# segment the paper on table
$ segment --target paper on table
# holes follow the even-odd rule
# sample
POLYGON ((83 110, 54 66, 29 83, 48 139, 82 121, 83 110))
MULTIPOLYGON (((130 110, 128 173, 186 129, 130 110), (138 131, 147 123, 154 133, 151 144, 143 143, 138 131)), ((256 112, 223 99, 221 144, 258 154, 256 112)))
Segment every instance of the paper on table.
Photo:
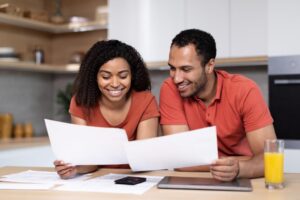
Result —
POLYGON ((125 146, 125 148, 130 166, 133 171, 140 171, 155 170, 175 168, 186 167, 210 164, 210 163, 218 158, 217 144, 216 127, 209 127, 207 128, 199 129, 191 131, 155 138, 143 140, 128 142, 125 146))
POLYGON ((45 121, 51 145, 53 152, 57 159, 76 165, 92 165, 115 164, 126 164, 128 163, 126 155, 124 149, 124 144, 128 142, 127 135, 124 129, 112 128, 105 128, 86 126, 72 124, 66 123, 50 120, 45 119, 45 121))
POLYGON ((0 178, 0 181, 12 182, 21 183, 32 183, 51 184, 63 184, 72 182, 76 182, 83 181, 89 178, 90 178, 90 174, 83 175, 75 177, 71 179, 64 180, 59 177, 56 172, 40 171, 36 171, 29 170, 21 172, 12 174, 5 175, 0 178))
POLYGON ((103 176, 94 178, 84 182, 85 183, 72 183, 68 184, 55 188, 55 190, 68 191, 89 192, 98 192, 119 193, 136 194, 140 195, 142 194, 158 183, 163 177, 155 176, 140 176, 139 174, 139 177, 144 177, 147 179, 146 182, 141 183, 136 185, 129 185, 115 184, 114 181, 115 180, 122 178, 126 176, 132 176, 134 175, 124 174, 108 174, 103 176))
POLYGON ((13 190, 17 189, 28 190, 46 190, 51 188, 55 185, 53 184, 39 184, 17 183, 4 183, 0 182, 0 190, 13 190))

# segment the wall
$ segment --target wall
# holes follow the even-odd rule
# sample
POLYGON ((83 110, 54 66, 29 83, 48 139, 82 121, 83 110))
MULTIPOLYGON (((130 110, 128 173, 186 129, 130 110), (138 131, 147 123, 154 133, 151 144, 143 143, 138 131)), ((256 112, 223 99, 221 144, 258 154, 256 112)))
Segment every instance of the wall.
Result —
POLYGON ((59 89, 63 89, 68 82, 72 82, 75 76, 71 74, 59 75, 48 73, 29 72, 23 71, 5 70, 1 69, 0 78, 0 113, 12 113, 14 118, 14 122, 17 123, 32 122, 34 130, 36 136, 42 135, 46 135, 46 131, 43 119, 46 118, 67 121, 67 117, 59 112, 60 108, 56 101, 56 96, 59 89))

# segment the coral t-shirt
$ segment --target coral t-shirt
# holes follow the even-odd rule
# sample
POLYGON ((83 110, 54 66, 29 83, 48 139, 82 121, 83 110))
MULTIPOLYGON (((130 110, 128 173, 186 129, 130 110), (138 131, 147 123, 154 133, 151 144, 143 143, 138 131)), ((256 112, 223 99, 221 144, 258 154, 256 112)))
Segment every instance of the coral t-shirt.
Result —
POLYGON ((160 109, 161 119, 160 123, 163 125, 188 125, 189 129, 193 130, 210 126, 216 126, 217 128, 218 146, 219 156, 249 156, 253 155, 246 136, 246 133, 253 131, 266 126, 272 124, 273 120, 268 108, 258 87, 255 82, 243 76, 239 75, 230 74, 224 71, 220 71, 216 70, 217 80, 217 88, 215 97, 211 104, 207 106, 197 97, 182 98, 180 95, 176 86, 171 78, 166 79, 161 87, 160 98, 160 109))
POLYGON ((72 97, 69 110, 70 114, 85 120, 88 126, 105 127, 121 128, 125 129, 129 140, 135 140, 137 135, 137 128, 140 122, 155 117, 159 117, 159 113, 157 104, 155 98, 150 91, 142 91, 140 92, 132 91, 132 100, 130 108, 126 118, 123 122, 116 126, 111 125, 103 116, 99 108, 99 106, 95 106, 91 111, 90 118, 84 114, 85 108, 81 107, 76 104, 75 97, 72 97))

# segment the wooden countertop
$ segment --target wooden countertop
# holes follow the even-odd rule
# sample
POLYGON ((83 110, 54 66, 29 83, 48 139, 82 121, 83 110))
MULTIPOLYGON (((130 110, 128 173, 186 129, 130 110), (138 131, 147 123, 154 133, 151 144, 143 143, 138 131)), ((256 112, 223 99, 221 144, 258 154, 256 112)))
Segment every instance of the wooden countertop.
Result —
MULTIPOLYGON (((83 200, 97 200, 101 199, 116 200, 120 199, 125 200, 129 199, 132 200, 147 200, 165 200, 169 199, 176 200, 181 199, 186 200, 203 199, 218 200, 223 199, 238 200, 269 199, 276 200, 299 199, 300 178, 300 174, 285 174, 285 179, 286 187, 281 190, 269 190, 265 189, 263 178, 255 179, 251 180, 253 188, 253 192, 241 192, 219 191, 191 190, 158 189, 154 187, 142 195, 119 194, 113 193, 80 192, 71 192, 48 190, 42 190, 38 191, 34 190, 0 190, 1 199, 18 200, 68 200, 83 200)), ((199 177, 209 177, 210 173, 190 172, 157 171, 152 172, 138 173, 142 175, 165 176, 176 176, 199 177)), ((18 172, 29 169, 36 170, 54 171, 52 168, 29 168, 5 167, 0 169, 0 176, 6 174, 18 172)), ((102 169, 94 173, 94 176, 104 175, 110 173, 116 173, 131 174, 131 170, 115 169, 102 169)))
POLYGON ((48 145, 50 144, 49 139, 48 137, 31 137, 33 138, 28 138, 12 139, 0 140, 0 151, 5 150, 21 148, 27 148, 31 147, 48 145))

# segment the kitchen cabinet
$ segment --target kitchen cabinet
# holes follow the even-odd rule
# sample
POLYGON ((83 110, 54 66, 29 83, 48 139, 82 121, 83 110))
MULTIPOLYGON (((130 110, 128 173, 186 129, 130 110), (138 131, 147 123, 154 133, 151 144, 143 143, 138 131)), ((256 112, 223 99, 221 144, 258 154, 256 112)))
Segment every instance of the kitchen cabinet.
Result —
MULTIPOLYGON (((86 52, 96 41, 106 39, 107 37, 107 25, 95 20, 97 7, 103 7, 107 5, 107 0, 89 0, 87 4, 77 0, 61 0, 61 7, 62 13, 67 22, 70 17, 75 16, 83 17, 90 20, 87 22, 77 23, 55 24, 9 15, 4 13, 0 13, 0 37, 5 39, 0 41, 0 46, 14 48, 16 52, 20 54, 22 61, 33 63, 33 52, 36 47, 42 48, 45 53, 45 60, 48 65, 55 65, 54 66, 68 64, 72 56, 72 55, 79 52, 82 53, 86 52)), ((10 1, 9 0, 4 3, 11 3, 20 8, 43 11, 47 10, 50 16, 53 12, 53 1, 39 0, 31 0, 29 5, 20 0, 10 1)))
POLYGON ((267 10, 268 4, 267 0, 229 0, 230 6, 229 8, 230 12, 230 23, 229 27, 230 37, 230 57, 260 56, 267 55, 267 28, 268 24, 267 19, 267 10))
POLYGON ((229 47, 230 49, 230 44, 229 37, 230 39, 229 30, 230 25, 229 16, 229 0, 186 0, 186 11, 185 9, 186 23, 185 28, 187 29, 191 28, 195 28, 203 30, 208 32, 212 34, 216 41, 217 49, 217 57, 221 58, 225 58, 230 56, 229 47))
POLYGON ((135 47, 143 57, 146 62, 161 61, 167 60, 170 46, 172 38, 184 28, 184 10, 185 0, 166 0, 162 1, 144 0, 143 1, 137 0, 125 0, 127 1, 109 0, 109 13, 108 38, 111 39, 118 39, 135 47))
POLYGON ((294 0, 268 0, 268 52, 269 56, 277 56, 296 55, 300 55, 300 47, 299 43, 300 29, 299 25, 300 21, 300 14, 299 10, 300 6, 300 1, 294 0))
POLYGON ((119 39, 135 47, 141 54, 146 62, 154 62, 167 60, 171 41, 180 30, 195 28, 206 31, 212 34, 216 41, 218 58, 259 57, 267 55, 267 0, 247 0, 243 1, 237 0, 174 0, 156 1, 146 0, 142 1, 136 0, 123 0, 125 1, 109 0, 109 18, 108 39, 119 39))

